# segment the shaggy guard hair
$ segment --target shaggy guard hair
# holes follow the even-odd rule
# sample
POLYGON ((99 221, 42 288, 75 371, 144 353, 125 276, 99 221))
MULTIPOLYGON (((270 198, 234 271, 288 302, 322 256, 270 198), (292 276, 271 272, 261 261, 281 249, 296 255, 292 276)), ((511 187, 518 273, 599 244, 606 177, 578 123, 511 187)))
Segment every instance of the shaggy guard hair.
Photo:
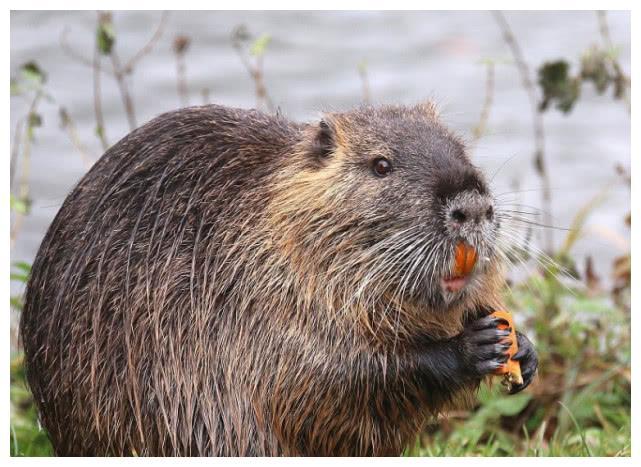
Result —
POLYGON ((136 130, 109 149, 69 195, 46 234, 32 268, 21 325, 28 380, 45 427, 58 455, 397 455, 413 441, 431 415, 466 402, 479 384, 480 377, 461 378, 446 347, 428 362, 446 377, 432 378, 420 356, 425 345, 433 349, 462 332, 465 323, 502 306, 499 293, 505 283, 497 245, 498 220, 459 234, 477 249, 480 260, 470 285, 461 294, 449 296, 441 290, 440 279, 452 272, 455 239, 446 214, 464 196, 480 202, 492 199, 481 173, 469 163, 462 142, 441 125, 431 103, 414 106, 365 107, 344 113, 327 113, 319 124, 294 124, 283 117, 211 105, 168 112, 136 130), (392 162, 392 173, 382 179, 372 174, 372 161, 383 157, 392 162))

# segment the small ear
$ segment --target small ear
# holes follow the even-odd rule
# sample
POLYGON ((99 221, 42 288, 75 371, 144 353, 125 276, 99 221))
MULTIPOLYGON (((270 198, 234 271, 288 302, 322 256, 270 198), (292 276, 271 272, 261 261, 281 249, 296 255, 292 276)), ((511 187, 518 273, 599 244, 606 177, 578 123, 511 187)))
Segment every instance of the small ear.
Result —
POLYGON ((336 147, 335 134, 334 128, 332 126, 326 119, 321 119, 315 130, 310 150, 316 156, 320 158, 326 158, 332 155, 336 147))

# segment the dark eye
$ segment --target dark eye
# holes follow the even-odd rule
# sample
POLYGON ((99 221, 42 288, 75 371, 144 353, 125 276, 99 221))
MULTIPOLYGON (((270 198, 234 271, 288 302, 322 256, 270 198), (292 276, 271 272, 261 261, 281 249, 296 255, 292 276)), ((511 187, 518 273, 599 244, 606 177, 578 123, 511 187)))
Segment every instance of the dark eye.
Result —
POLYGON ((373 170, 376 176, 381 177, 385 177, 391 172, 392 168, 390 161, 385 158, 376 158, 373 163, 373 170))

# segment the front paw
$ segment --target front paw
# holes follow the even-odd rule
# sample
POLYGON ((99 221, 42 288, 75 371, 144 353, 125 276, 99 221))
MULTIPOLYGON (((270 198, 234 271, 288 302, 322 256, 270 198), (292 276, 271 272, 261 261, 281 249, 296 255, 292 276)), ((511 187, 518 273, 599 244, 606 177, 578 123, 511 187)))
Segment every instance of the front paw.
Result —
POLYGON ((512 358, 520 363, 521 371, 523 379, 523 384, 519 385, 512 385, 509 394, 515 394, 526 388, 532 381, 536 373, 538 366, 538 357, 534 348, 530 340, 523 334, 517 331, 516 333, 517 337, 518 351, 512 358))
POLYGON ((461 334, 456 338, 460 357, 464 371, 470 378, 480 379, 487 375, 492 374, 506 362, 508 357, 507 351, 512 343, 510 336, 511 329, 498 329, 499 325, 504 326, 508 324, 504 319, 495 317, 490 315, 469 323, 461 334))

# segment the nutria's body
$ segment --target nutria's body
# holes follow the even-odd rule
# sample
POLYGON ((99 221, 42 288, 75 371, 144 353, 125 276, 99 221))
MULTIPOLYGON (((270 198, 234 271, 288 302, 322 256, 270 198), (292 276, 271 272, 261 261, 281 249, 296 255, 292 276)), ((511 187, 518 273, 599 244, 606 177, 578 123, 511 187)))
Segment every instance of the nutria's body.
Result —
MULTIPOLYGON (((68 197, 46 235, 32 269, 21 326, 29 383, 57 454, 166 455, 398 455, 415 437, 429 416, 466 399, 485 376, 504 360, 495 321, 481 317, 501 305, 502 269, 494 243, 499 226, 491 211, 491 198, 482 175, 467 161, 462 144, 440 124, 431 104, 412 107, 365 108, 342 114, 328 114, 320 124, 296 125, 281 117, 214 106, 185 109, 159 116, 109 149, 68 197), (457 237, 472 243, 482 258, 464 290, 447 293, 440 284, 451 268, 451 254, 457 237), (479 210, 476 223, 464 221, 479 210)), ((537 361, 526 338, 520 338, 528 383, 537 361)))

